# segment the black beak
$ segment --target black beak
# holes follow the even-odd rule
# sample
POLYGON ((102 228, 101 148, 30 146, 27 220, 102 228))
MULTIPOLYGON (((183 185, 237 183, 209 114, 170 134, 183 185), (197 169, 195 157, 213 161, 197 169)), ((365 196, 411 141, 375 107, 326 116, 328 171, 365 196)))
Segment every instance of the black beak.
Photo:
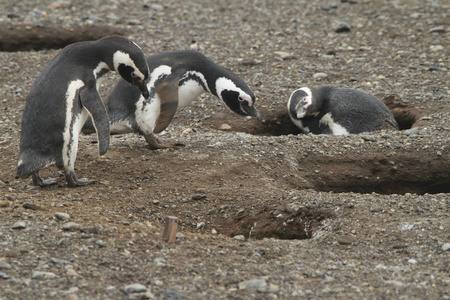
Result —
POLYGON ((243 105, 242 104, 242 108, 248 115, 256 117, 256 118, 258 121, 262 121, 262 117, 258 110, 253 106, 243 105))
POLYGON ((150 95, 149 94, 149 93, 146 82, 143 80, 136 80, 132 83, 137 87, 138 87, 141 92, 142 96, 146 99, 148 99, 150 95))

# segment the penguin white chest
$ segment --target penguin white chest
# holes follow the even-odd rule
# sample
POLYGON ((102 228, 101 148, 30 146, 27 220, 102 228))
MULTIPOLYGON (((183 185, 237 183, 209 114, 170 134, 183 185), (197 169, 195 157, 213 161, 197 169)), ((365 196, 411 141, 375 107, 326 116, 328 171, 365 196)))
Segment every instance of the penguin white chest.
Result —
POLYGON ((327 113, 321 118, 319 122, 328 126, 332 132, 333 135, 349 135, 349 133, 347 129, 341 125, 335 122, 333 118, 332 117, 331 113, 327 113))
POLYGON ((194 100, 200 96, 201 94, 205 92, 205 91, 201 85, 195 80, 188 80, 183 82, 183 84, 179 86, 178 93, 178 110, 188 105, 194 100))

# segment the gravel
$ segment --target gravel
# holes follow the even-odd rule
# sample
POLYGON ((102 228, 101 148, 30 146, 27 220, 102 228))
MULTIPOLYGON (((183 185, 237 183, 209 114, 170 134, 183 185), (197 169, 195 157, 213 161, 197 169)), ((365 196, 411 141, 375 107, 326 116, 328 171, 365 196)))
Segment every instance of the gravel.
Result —
MULTIPOLYGON (((448 189, 432 190, 433 183, 448 181, 450 137, 448 19, 450 8, 446 1, 288 1, 157 1, 128 4, 122 1, 1 1, 0 25, 74 28, 91 25, 113 26, 123 30, 149 54, 167 50, 196 49, 240 75, 256 93, 258 108, 264 116, 264 123, 232 114, 225 105, 210 95, 203 96, 179 113, 160 138, 182 142, 185 148, 148 151, 142 137, 131 135, 112 136, 108 154, 99 158, 95 136, 81 136, 76 166, 79 176, 98 180, 94 185, 73 189, 63 187, 63 177, 52 167, 42 170, 45 178, 59 176, 60 185, 44 189, 28 189, 29 181, 14 179, 21 119, 25 97, 37 75, 58 50, 0 52, 1 79, 0 102, 0 288, 0 299, 334 299, 339 298, 352 299, 449 299, 450 198, 448 189), (298 86, 328 84, 362 89, 380 98, 393 93, 418 116, 413 128, 394 132, 385 131, 333 137, 318 135, 275 134, 286 124, 283 114, 288 97, 298 86), (309 234, 308 239, 254 238, 258 230, 279 228, 261 228, 263 222, 274 225, 286 216, 297 216, 301 211, 306 219, 297 230, 309 234), (176 243, 163 242, 164 221, 167 216, 177 216, 180 220, 176 243), (337 33, 338 24, 347 24, 350 31, 337 33), (318 212, 326 212, 330 216, 317 221, 318 212), (248 219, 257 220, 247 228, 244 223, 248 219), (254 134, 261 126, 268 131, 254 134), (421 185, 427 185, 426 192, 418 190, 421 185)), ((100 90, 104 96, 118 76, 110 74, 100 90)), ((290 218, 280 228, 290 228, 290 218)))

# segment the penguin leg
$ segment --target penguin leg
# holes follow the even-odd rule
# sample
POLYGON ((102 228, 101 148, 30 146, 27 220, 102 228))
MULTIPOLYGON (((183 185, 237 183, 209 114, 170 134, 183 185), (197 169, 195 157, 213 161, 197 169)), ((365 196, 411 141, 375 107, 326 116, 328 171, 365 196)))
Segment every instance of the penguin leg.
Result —
POLYGON ((110 128, 108 114, 106 109, 96 88, 84 88, 80 93, 80 99, 82 104, 87 110, 90 114, 97 132, 97 136, 99 144, 99 154, 101 155, 105 154, 107 150, 109 145, 110 133, 110 128))
POLYGON ((57 178, 52 178, 45 180, 44 180, 40 177, 39 172, 36 172, 32 174, 33 185, 43 187, 47 186, 57 184, 58 181, 57 178))
POLYGON ((95 181, 86 179, 87 178, 78 179, 74 171, 67 171, 65 170, 64 172, 66 181, 69 188, 70 187, 77 187, 95 183, 95 181))
POLYGON ((153 150, 160 149, 170 148, 181 147, 185 146, 184 144, 180 143, 173 143, 163 142, 159 140, 157 136, 153 133, 149 133, 151 134, 146 134, 144 135, 145 139, 149 146, 149 148, 153 150))

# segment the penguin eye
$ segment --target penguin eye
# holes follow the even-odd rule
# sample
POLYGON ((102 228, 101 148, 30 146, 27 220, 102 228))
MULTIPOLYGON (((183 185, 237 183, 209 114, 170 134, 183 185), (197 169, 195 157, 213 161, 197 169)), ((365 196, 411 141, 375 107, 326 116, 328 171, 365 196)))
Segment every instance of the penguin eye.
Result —
POLYGON ((139 76, 134 72, 132 72, 131 75, 132 78, 136 78, 139 76))
POLYGON ((239 96, 238 99, 240 102, 244 102, 245 101, 243 97, 241 96, 239 96))

